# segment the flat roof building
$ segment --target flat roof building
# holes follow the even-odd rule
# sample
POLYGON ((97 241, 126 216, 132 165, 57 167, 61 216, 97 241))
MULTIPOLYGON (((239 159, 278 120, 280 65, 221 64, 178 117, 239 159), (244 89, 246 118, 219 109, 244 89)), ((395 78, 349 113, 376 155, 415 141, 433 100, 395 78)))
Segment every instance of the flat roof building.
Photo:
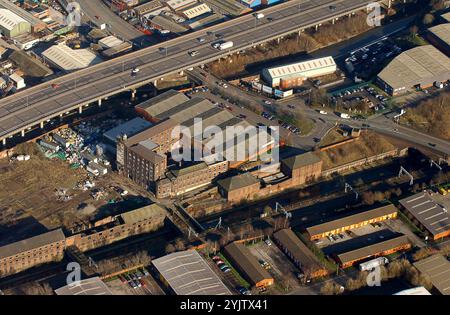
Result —
POLYGON ((333 73, 336 72, 337 68, 336 64, 333 58, 330 56, 291 64, 272 68, 267 68, 262 71, 262 76, 267 83, 272 87, 278 87, 281 89, 288 89, 293 87, 302 85, 304 80, 333 73))
POLYGON ((358 262, 374 257, 385 256, 401 250, 407 250, 411 248, 411 243, 406 235, 401 234, 397 236, 390 239, 375 243, 367 246, 344 252, 335 255, 342 268, 346 268, 351 266, 358 262))
POLYGON ((301 269, 303 273, 307 279, 325 276, 329 273, 321 264, 315 255, 295 234, 291 229, 283 229, 273 234, 273 238, 280 248, 284 251, 287 256, 289 256, 296 266, 301 269))
POLYGON ((450 59, 436 48, 431 45, 426 45, 413 48, 400 54, 391 61, 378 75, 378 83, 383 90, 391 95, 398 95, 412 90, 416 88, 426 88, 431 86, 436 82, 447 82, 450 78, 450 59))
POLYGON ((450 235, 450 217, 447 209, 437 202, 431 197, 429 192, 422 192, 401 200, 400 203, 407 212, 408 217, 417 225, 419 225, 432 239, 436 240, 441 239, 450 235))
POLYGON ((438 254, 426 258, 412 264, 422 273, 429 277, 434 287, 443 295, 450 295, 450 262, 442 255, 438 254))
POLYGON ((183 9, 196 3, 197 3, 197 0, 169 0, 165 2, 171 9, 175 11, 183 9))
POLYGON ((177 295, 231 295, 230 291, 196 250, 189 250, 185 251, 177 252, 153 260, 152 263, 155 267, 160 275, 162 282, 169 286, 177 295))
POLYGON ((27 22, 27 21, 16 14, 6 9, 0 8, 0 30, 1 34, 7 37, 12 38, 24 34, 31 32, 31 24, 27 22))
POLYGON ((274 284, 274 280, 268 272, 267 270, 263 269, 255 257, 251 253, 245 245, 241 243, 234 242, 224 247, 224 253, 227 258, 237 269, 252 286, 259 287, 266 287, 274 284))
POLYGON ((153 124, 139 117, 136 117, 126 122, 107 131, 102 135, 114 144, 119 136, 127 135, 127 137, 132 137, 140 132, 153 126, 153 124))
POLYGON ((444 23, 446 24, 442 24, 429 28, 428 30, 428 34, 427 39, 437 48, 441 51, 448 56, 450 56, 450 23, 444 23))
POLYGON ((79 281, 72 284, 69 284, 63 287, 59 288, 55 290, 56 295, 113 295, 112 291, 109 288, 99 277, 92 277, 94 278, 84 279, 79 281))
POLYGON ((180 34, 188 31, 188 28, 176 22, 172 19, 166 16, 161 15, 157 15, 149 18, 150 23, 156 28, 160 30, 167 30, 171 32, 176 34, 180 34))
POLYGON ((42 21, 31 13, 25 10, 9 0, 0 0, 0 8, 3 8, 8 10, 19 16, 21 18, 27 22, 31 25, 31 31, 34 32, 38 32, 43 31, 47 27, 45 22, 42 21))
POLYGON ((210 7, 207 4, 203 3, 198 3, 183 9, 182 14, 186 19, 190 20, 194 18, 198 17, 211 12, 212 11, 210 7))
POLYGON ((73 49, 62 43, 57 45, 52 46, 43 52, 42 55, 44 58, 55 66, 65 71, 71 71, 80 69, 88 67, 96 64, 102 62, 101 58, 94 53, 88 49, 73 49))
POLYGON ((225 16, 234 17, 242 15, 252 11, 252 9, 239 2, 235 0, 203 0, 203 3, 204 2, 210 6, 215 12, 225 15, 225 16))
POLYGON ((341 218, 316 225, 306 228, 311 240, 323 238, 329 235, 335 235, 351 229, 357 228, 376 222, 384 221, 389 219, 393 219, 397 217, 398 209, 394 205, 390 204, 385 206, 362 212, 341 218))

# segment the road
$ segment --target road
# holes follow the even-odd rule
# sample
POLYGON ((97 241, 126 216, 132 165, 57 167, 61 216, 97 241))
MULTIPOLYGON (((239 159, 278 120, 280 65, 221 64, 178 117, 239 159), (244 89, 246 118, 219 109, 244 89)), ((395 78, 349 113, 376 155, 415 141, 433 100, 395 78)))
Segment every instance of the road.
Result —
POLYGON ((172 73, 215 60, 225 54, 235 52, 260 43, 287 35, 300 29, 316 25, 338 16, 342 16, 365 7, 371 0, 293 0, 262 10, 267 18, 257 21, 253 15, 247 15, 146 48, 58 78, 54 80, 32 87, 0 100, 0 141, 17 134, 55 117, 110 96, 136 88, 172 73), (220 51, 212 47, 212 43, 216 42, 218 33, 222 40, 232 40, 235 46, 229 51, 220 51), (137 76, 131 76, 131 70, 137 66, 141 69, 137 76), (198 55, 192 57, 187 52, 197 49, 198 55), (205 42, 200 43, 196 38, 205 37, 205 42), (328 8, 331 3, 337 8, 333 11, 328 8))

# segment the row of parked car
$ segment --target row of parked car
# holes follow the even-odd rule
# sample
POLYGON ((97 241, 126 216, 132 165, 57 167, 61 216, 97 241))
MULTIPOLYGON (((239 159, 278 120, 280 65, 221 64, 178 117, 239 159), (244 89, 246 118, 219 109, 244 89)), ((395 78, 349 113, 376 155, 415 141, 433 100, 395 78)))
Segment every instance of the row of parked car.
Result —
POLYGON ((142 278, 149 275, 149 272, 145 269, 137 269, 137 270, 122 274, 117 277, 125 284, 129 284, 133 289, 141 288, 139 287, 145 287, 146 285, 142 278))
POLYGON ((231 269, 219 256, 215 256, 212 258, 213 260, 222 272, 227 273, 231 271, 231 269))

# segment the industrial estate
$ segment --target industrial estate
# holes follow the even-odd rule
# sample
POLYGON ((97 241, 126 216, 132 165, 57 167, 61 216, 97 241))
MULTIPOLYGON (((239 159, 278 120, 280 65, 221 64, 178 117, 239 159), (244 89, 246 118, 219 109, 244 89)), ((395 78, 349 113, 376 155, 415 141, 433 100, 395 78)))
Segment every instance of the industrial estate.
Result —
POLYGON ((280 295, 450 295, 450 0, 83 0, 0 0, 0 295, 205 295, 258 297, 280 295))

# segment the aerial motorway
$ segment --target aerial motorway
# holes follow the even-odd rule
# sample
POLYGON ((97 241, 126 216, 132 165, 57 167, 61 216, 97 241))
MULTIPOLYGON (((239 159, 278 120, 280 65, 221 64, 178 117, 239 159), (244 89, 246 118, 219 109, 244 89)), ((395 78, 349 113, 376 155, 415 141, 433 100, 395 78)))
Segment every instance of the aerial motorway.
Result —
POLYGON ((91 67, 67 74, 58 78, 29 88, 0 100, 0 140, 5 145, 8 138, 17 135, 24 136, 27 131, 38 126, 42 127, 53 118, 64 115, 75 109, 82 113, 83 107, 95 104, 101 104, 102 99, 127 91, 134 92, 136 88, 151 83, 165 76, 216 60, 229 54, 236 53, 253 46, 313 27, 340 17, 345 16, 366 8, 372 0, 293 0, 262 10, 265 18, 259 18, 254 14, 249 14, 194 32, 158 44, 96 65, 91 67), (216 43, 233 42, 232 46, 222 50, 216 43))

